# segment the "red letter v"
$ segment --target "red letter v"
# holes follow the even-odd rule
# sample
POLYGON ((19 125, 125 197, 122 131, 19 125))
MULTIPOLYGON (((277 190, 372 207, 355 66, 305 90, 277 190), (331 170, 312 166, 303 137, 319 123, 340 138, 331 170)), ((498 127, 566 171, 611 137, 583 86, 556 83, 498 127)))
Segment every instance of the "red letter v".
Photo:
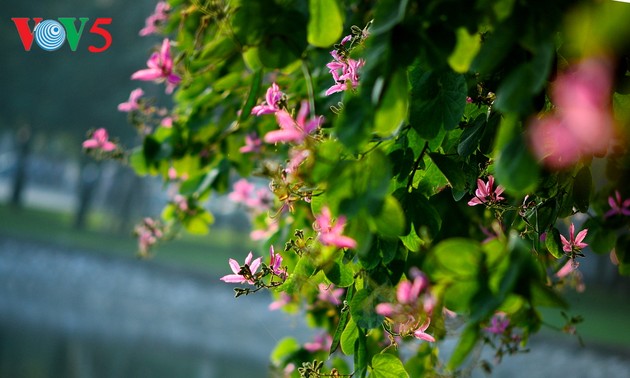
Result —
POLYGON ((29 27, 28 23, 30 19, 28 18, 12 18, 18 32, 20 38, 24 47, 25 51, 30 51, 32 45, 33 39, 33 33, 34 27, 42 21, 42 18, 34 18, 35 24, 32 31, 29 27))

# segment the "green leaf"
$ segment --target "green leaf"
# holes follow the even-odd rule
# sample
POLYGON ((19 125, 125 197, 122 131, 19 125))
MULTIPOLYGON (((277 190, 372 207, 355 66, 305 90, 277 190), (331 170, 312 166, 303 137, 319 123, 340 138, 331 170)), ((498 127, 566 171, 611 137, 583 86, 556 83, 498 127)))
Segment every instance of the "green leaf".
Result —
POLYGON ((409 375, 405 369, 400 359, 394 355, 387 353, 376 354, 372 359, 370 378, 400 378, 409 377, 409 375))
POLYGON ((455 49, 449 57, 448 62, 451 67, 455 72, 462 73, 467 73, 473 60, 479 51, 481 44, 481 38, 479 33, 469 34, 466 28, 461 27, 456 30, 457 43, 455 49))
POLYGON ((361 98, 353 96, 344 101, 344 105, 343 109, 335 121, 334 126, 335 133, 339 139, 348 150, 353 151, 360 151, 362 147, 368 139, 370 137, 373 119, 373 109, 368 105, 364 104, 361 98))
POLYGON ((464 361, 470 353, 477 343, 479 338, 479 324, 474 323, 469 325, 468 325, 461 335, 458 343, 448 363, 448 369, 453 370, 457 369, 464 361))
POLYGON ((415 66, 410 73, 411 88, 410 123, 420 136, 426 139, 431 139, 438 135, 440 129, 451 130, 458 125, 465 109, 467 88, 464 76, 450 71, 439 72, 423 70, 420 66, 415 66))
POLYGON ((540 169, 536 161, 530 153, 522 136, 518 136, 505 146, 498 156, 495 165, 495 178, 507 191, 516 194, 526 194, 533 191, 538 185, 540 173, 540 169))
POLYGON ((429 155, 431 159, 448 180, 454 191, 461 192, 466 189, 466 178, 463 171, 461 162, 460 164, 452 158, 448 156, 442 154, 436 153, 430 153, 429 155))
POLYGON ((460 138, 460 142, 457 147, 457 151, 460 156, 465 157, 469 156, 471 154, 478 148, 480 143, 483 136, 486 123, 486 115, 478 115, 474 122, 465 129, 464 130, 460 138))
POLYGON ((381 212, 376 216, 372 218, 375 227, 378 234, 385 238, 395 238, 402 235, 405 225, 405 218, 403 210, 401 206, 395 198, 391 196, 386 196, 381 212))
POLYGON ((241 113, 239 117, 239 122, 244 122, 251 114, 251 110, 257 103, 260 92, 262 81, 262 76, 263 74, 262 69, 257 69, 252 77, 251 84, 247 99, 241 110, 241 113))
POLYGON ((389 137, 396 131, 407 118, 408 84, 407 73, 403 70, 397 70, 389 79, 386 84, 385 92, 375 113, 375 132, 380 137, 389 137))
POLYGON ((343 257, 344 255, 340 254, 340 258, 330 263, 325 265, 322 269, 329 280, 334 284, 339 287, 348 287, 354 283, 354 273, 349 263, 342 263, 343 257))
POLYGON ((548 250, 554 257, 558 259, 562 257, 564 253, 562 249, 562 244, 559 232, 557 228, 553 227, 547 232, 546 237, 545 244, 548 250))
POLYGON ((208 211, 204 211, 196 215, 187 217, 184 221, 184 226, 188 232, 192 234, 203 235, 207 234, 209 230, 209 226, 214 222, 214 217, 208 211))
POLYGON ((439 265, 439 269, 445 274, 455 277, 459 280, 463 279, 467 279, 471 280, 475 278, 481 259, 483 252, 479 243, 473 240, 460 238, 452 238, 440 242, 433 250, 432 255, 439 265))
MULTIPOLYGON (((343 334, 349 322, 351 321, 349 307, 344 304, 340 314, 339 321, 333 337, 329 353, 330 354, 334 353, 339 346, 341 342, 343 334)), ((354 285, 348 287, 344 301, 346 303, 350 302, 354 293, 354 285)), ((342 348, 343 351, 343 345, 342 348)))
POLYGON ((578 172, 573 183, 573 198, 574 204, 577 210, 584 213, 588 211, 590 200, 591 191, 592 185, 592 178, 590 169, 587 165, 578 172))
POLYGON ((355 344, 359 336, 359 330, 356 324, 352 318, 350 318, 341 336, 341 348, 342 352, 346 355, 352 355, 355 350, 355 344))
POLYGON ((313 45, 319 47, 326 48, 339 41, 343 30, 343 14, 336 0, 309 0, 309 11, 310 15, 307 28, 308 32, 308 42, 313 45))
POLYGON ((133 168, 137 175, 142 176, 149 174, 150 172, 147 162, 141 147, 136 147, 138 148, 133 149, 130 155, 129 160, 129 165, 133 168))
POLYGON ((384 318, 375 312, 375 308, 379 301, 379 295, 378 290, 369 291, 366 289, 362 289, 355 294, 350 303, 350 310, 353 318, 358 327, 366 329, 370 329, 378 327, 382 322, 384 318))
POLYGON ((272 363, 277 366, 281 366, 294 354, 299 351, 301 346, 295 338, 291 337, 286 337, 278 342, 271 354, 270 358, 272 363))

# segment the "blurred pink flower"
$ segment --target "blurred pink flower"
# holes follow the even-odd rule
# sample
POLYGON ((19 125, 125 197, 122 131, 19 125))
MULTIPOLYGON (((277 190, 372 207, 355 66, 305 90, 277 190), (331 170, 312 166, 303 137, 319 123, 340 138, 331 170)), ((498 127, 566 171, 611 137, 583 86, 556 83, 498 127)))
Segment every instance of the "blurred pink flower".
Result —
POLYGON ((333 223, 331 212, 328 207, 323 207, 321 214, 316 216, 316 220, 314 226, 315 231, 319 233, 319 239, 324 246, 332 245, 341 248, 356 248, 357 244, 355 240, 347 236, 342 235, 345 226, 346 220, 345 216, 339 216, 337 220, 333 223))
POLYGON ((484 329, 487 332, 492 334, 499 335, 503 334, 509 326, 510 322, 509 318, 507 318, 506 314, 502 312, 498 312, 492 317, 490 321, 490 325, 484 329))
POLYGON ((313 342, 308 342, 304 344, 304 349, 312 353, 319 351, 329 351, 332 344, 332 337, 327 333, 323 333, 315 336, 313 342))
POLYGON ((552 87, 551 98, 556 107, 554 112, 531 122, 529 133, 530 145, 535 156, 550 168, 557 169, 565 168, 573 165, 583 158, 593 155, 602 155, 606 153, 613 136, 613 120, 610 109, 610 95, 612 88, 612 68, 610 63, 607 59, 593 57, 580 62, 570 70, 559 75, 552 87))
POLYGON ((168 94, 172 93, 176 85, 178 85, 181 81, 181 77, 173 73, 173 60, 170 51, 170 41, 166 37, 163 41, 160 51, 153 53, 147 62, 148 69, 139 70, 131 76, 132 79, 137 80, 161 82, 166 81, 166 93, 168 94))
POLYGON ((285 292, 280 292, 279 297, 278 299, 269 304, 268 309, 272 311, 278 310, 279 309, 290 303, 292 299, 292 297, 285 292))
POLYGON ((318 286, 318 290, 319 292, 317 298, 321 301, 327 302, 332 304, 336 306, 340 305, 342 302, 341 298, 346 291, 342 288, 337 288, 331 284, 329 285, 321 282, 318 286))
POLYGON ((255 188, 254 184, 249 182, 245 179, 241 179, 234 183, 233 191, 228 194, 228 198, 233 201, 237 203, 241 203, 245 204, 248 203, 254 192, 255 188))
POLYGON ((100 129, 95 130, 90 139, 85 140, 82 144, 83 148, 88 149, 98 149, 109 152, 115 150, 117 147, 115 143, 109 141, 109 136, 107 130, 103 128, 98 128, 100 129))
POLYGON ((260 151, 262 144, 262 140, 258 137, 257 133, 253 132, 254 133, 250 133, 245 136, 245 146, 243 146, 238 150, 242 153, 255 153, 260 152, 260 151))
POLYGON ((168 16, 167 12, 170 10, 169 4, 164 1, 161 1, 156 4, 155 12, 145 20, 145 27, 139 31, 139 36, 145 36, 159 32, 158 25, 166 21, 168 16))
POLYGON ((144 95, 144 91, 140 88, 138 88, 133 90, 130 94, 129 100, 118 105, 118 110, 122 112, 128 112, 139 109, 138 100, 139 98, 144 95))
POLYGON ((253 256, 251 251, 247 256, 244 263, 243 267, 247 267, 246 268, 244 273, 241 267, 237 261, 231 258, 229 259, 229 263, 230 267, 234 274, 225 275, 219 279, 227 283, 247 283, 253 285, 256 283, 251 279, 256 273, 261 264, 262 256, 252 261, 253 256))
POLYGON ((498 185, 495 190, 494 185, 494 177, 489 174, 487 183, 480 179, 477 180, 477 187, 475 194, 475 198, 471 199, 468 203, 469 206, 473 206, 485 203, 489 203, 494 204, 505 199, 501 195, 504 191, 504 187, 498 185))
POLYGON ((308 120, 307 119, 310 109, 307 101, 302 101, 301 106, 296 119, 294 120, 292 116, 285 110, 280 110, 275 113, 276 119, 280 129, 268 132, 264 137, 266 143, 289 142, 300 143, 304 141, 306 137, 315 131, 323 122, 323 117, 318 117, 308 120))
POLYGON ((630 198, 622 200, 620 192, 616 189, 614 197, 609 195, 608 202, 611 208, 608 212, 605 213, 604 217, 607 218, 618 215, 630 216, 630 198))

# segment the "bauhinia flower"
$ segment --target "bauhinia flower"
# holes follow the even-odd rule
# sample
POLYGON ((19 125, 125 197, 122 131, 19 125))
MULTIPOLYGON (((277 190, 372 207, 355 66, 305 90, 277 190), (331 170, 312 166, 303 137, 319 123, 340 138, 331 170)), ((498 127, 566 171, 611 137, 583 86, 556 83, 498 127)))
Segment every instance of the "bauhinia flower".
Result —
POLYGON ((139 70, 131 76, 132 79, 137 80, 161 82, 166 81, 166 93, 168 94, 172 93, 176 85, 178 85, 181 81, 181 77, 173 73, 173 60, 170 51, 170 41, 166 37, 163 41, 160 51, 153 53, 147 62, 148 69, 139 70))
POLYGON ((282 267, 283 258, 280 254, 275 252, 272 244, 270 247, 270 259, 269 268, 273 274, 282 278, 287 278, 287 273, 286 269, 282 267))
POLYGON ((568 240, 563 236, 565 235, 560 235, 563 246, 563 251, 572 254, 581 254, 582 249, 589 245, 583 242, 583 241, 587 234, 588 228, 581 231, 575 236, 575 227, 572 222, 569 229, 570 235, 570 239, 568 240))
POLYGON ((410 273, 411 280, 403 281, 399 283, 396 294, 396 301, 392 303, 381 303, 377 305, 375 310, 378 314, 389 318, 391 323, 391 331, 397 336, 412 336, 425 341, 435 342, 435 338, 431 335, 427 334, 426 331, 430 324, 431 316, 435 303, 435 299, 429 291, 429 282, 427 277, 422 272, 417 269, 413 269, 410 273))
POLYGON ((161 1, 156 4, 155 12, 145 20, 145 27, 139 31, 139 36, 146 36, 151 34, 155 34, 159 32, 159 25, 167 20, 168 16, 167 12, 171 9, 168 3, 164 1, 161 1))
POLYGON ((502 312, 498 312, 492 317, 490 321, 490 325, 484 329, 487 332, 496 335, 500 335, 504 333, 510 324, 510 321, 506 314, 502 312))
POLYGON ((253 107, 251 114, 258 116, 265 114, 273 114, 281 110, 281 104, 285 96, 283 92, 281 92, 277 84, 273 83, 267 90, 264 103, 253 107))
POLYGON ((614 197, 609 195, 608 202, 611 208, 608 212, 605 213, 604 217, 607 218, 612 217, 616 215, 630 216, 630 198, 622 200, 620 192, 616 189, 614 197))
POLYGON ((242 153, 256 153, 260 151, 262 145, 262 141, 255 132, 254 133, 250 133, 245 136, 245 145, 238 150, 242 153))
POLYGON ((95 130, 90 139, 85 140, 82 144, 83 148, 88 149, 93 149, 100 150, 108 152, 113 151, 117 148, 116 144, 110 141, 109 140, 109 136, 107 130, 103 128, 98 128, 100 129, 95 130))
POLYGON ((331 54, 334 60, 326 65, 336 83, 328 89, 325 94, 327 96, 335 93, 344 91, 349 88, 353 89, 357 87, 359 82, 359 75, 358 73, 359 69, 365 65, 365 61, 362 59, 357 60, 340 56, 337 50, 332 50, 331 54))
POLYGON ((493 204, 501 201, 505 199, 505 198, 501 196, 505 189, 499 185, 494 189, 494 177, 491 175, 488 176, 488 181, 484 182, 482 179, 478 179, 477 182, 478 187, 475 193, 475 198, 471 199, 468 203, 469 206, 473 206, 486 203, 493 204))
POLYGON ((319 232, 319 239, 322 244, 326 246, 335 246, 341 248, 356 248, 357 242, 353 239, 347 236, 342 235, 346 222, 345 216, 339 216, 335 223, 333 221, 331 213, 328 207, 323 207, 320 215, 316 215, 316 220, 314 226, 315 231, 319 232))
POLYGON ((143 219, 142 223, 136 226, 134 230, 135 235, 138 237, 138 247, 140 256, 144 257, 148 256, 151 249, 160 239, 164 236, 163 227, 159 222, 147 217, 143 219))
POLYGON ((118 110, 122 112, 130 112, 139 108, 138 99, 142 96, 144 95, 144 91, 140 88, 138 88, 133 90, 130 94, 129 100, 118 105, 118 110))
POLYGON ((307 120, 310 109, 307 101, 302 101, 300 109, 295 120, 293 118, 287 111, 283 109, 276 112, 275 114, 280 130, 273 130, 264 135, 264 141, 268 143, 286 142, 301 143, 323 123, 323 117, 317 117, 307 120))
POLYGON ((327 333, 323 333, 315 336, 313 342, 308 342, 304 344, 304 348, 308 351, 313 353, 319 351, 329 351, 332 344, 332 337, 327 333))
POLYGON ((343 288, 337 288, 331 284, 320 283, 318 286, 318 290, 319 292, 317 298, 321 301, 330 303, 336 306, 340 305, 342 302, 341 298, 345 291, 343 288))
POLYGON ((230 257, 229 261, 229 265, 234 274, 225 275, 219 279, 223 281, 229 283, 237 283, 242 284, 246 283, 251 285, 255 285, 254 279, 257 271, 261 264, 262 256, 252 261, 253 256, 251 251, 247 256, 243 265, 244 266, 240 266, 238 262, 230 257))

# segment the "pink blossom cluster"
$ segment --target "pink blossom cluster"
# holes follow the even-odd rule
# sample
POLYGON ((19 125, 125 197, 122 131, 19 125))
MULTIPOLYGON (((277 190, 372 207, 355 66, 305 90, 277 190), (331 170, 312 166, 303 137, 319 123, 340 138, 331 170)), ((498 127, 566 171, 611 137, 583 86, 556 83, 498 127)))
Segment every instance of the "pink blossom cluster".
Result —
POLYGON ((582 159, 594 155, 602 155, 606 153, 614 133, 613 120, 610 109, 610 95, 612 87, 612 69, 611 64, 608 60, 601 58, 589 58, 578 63, 573 69, 559 75, 552 87, 551 98, 556 110, 530 123, 529 130, 529 139, 533 153, 548 167, 554 169, 561 169, 572 166, 582 159))
POLYGON ((488 181, 486 182, 480 179, 477 180, 477 187, 475 194, 475 198, 471 199, 468 203, 469 206, 473 206, 481 204, 492 204, 497 203, 505 199, 505 198, 501 196, 505 189, 499 185, 494 189, 494 177, 491 175, 488 176, 488 181))
POLYGON ((328 207, 322 207, 321 214, 317 215, 313 227, 316 232, 318 232, 318 238, 323 245, 328 246, 335 246, 339 248, 357 248, 357 242, 353 239, 347 236, 342 235, 346 224, 346 217, 342 215, 338 217, 336 221, 333 221, 332 215, 328 207))
MULTIPOLYGON (((280 129, 268 132, 264 137, 265 143, 292 143, 301 144, 311 134, 318 129, 323 122, 323 117, 312 117, 308 119, 310 109, 308 101, 302 101, 296 119, 286 110, 286 95, 281 91, 276 83, 272 83, 266 92, 265 101, 253 108, 251 114, 258 116, 269 114, 274 114, 280 129)), ((255 140, 246 141, 245 152, 255 151, 255 146, 260 143, 255 140)))
POLYGON ((158 33, 159 31, 159 26, 167 20, 168 16, 168 11, 170 10, 170 6, 166 1, 161 1, 156 4, 156 7, 153 14, 150 15, 145 21, 145 27, 139 31, 139 36, 145 36, 158 33))
POLYGON ((255 285, 254 277, 256 274, 258 269, 261 265, 262 261, 262 257, 257 258, 252 261, 253 257, 252 251, 248 253, 243 265, 243 270, 241 266, 235 259, 229 258, 229 265, 233 273, 234 274, 229 274, 222 277, 219 279, 227 283, 237 283, 242 284, 246 283, 251 285, 255 285))
POLYGON ((148 256, 151 248, 164 236, 163 226, 157 221, 148 217, 143 219, 142 223, 136 226, 134 230, 135 235, 138 237, 138 242, 139 254, 142 256, 148 256))
POLYGON ((118 110, 122 112, 130 112, 139 109, 139 99, 144 95, 144 91, 140 88, 138 88, 133 90, 130 94, 129 100, 118 105, 118 110))
POLYGON ((117 145, 109 140, 109 135, 106 129, 103 128, 99 128, 92 133, 91 137, 83 142, 82 145, 84 149, 93 150, 99 150, 109 152, 116 150, 117 145))
POLYGON ((240 179, 234 184, 232 192, 228 194, 228 198, 236 203, 240 203, 255 211, 263 211, 269 209, 273 201, 270 191, 266 188, 262 188, 256 189, 255 185, 249 182, 245 179, 240 179))
POLYGON ((176 86, 181 82, 181 77, 173 72, 173 67, 174 63, 170 51, 170 43, 169 39, 165 38, 162 43, 160 50, 152 54, 147 62, 148 68, 140 70, 131 75, 131 79, 137 80, 148 81, 162 82, 166 81, 166 93, 171 94, 176 86))
MULTIPOLYGON (((341 54, 338 48, 330 52, 334 60, 326 65, 335 82, 336 83, 325 92, 326 96, 339 92, 345 91, 349 88, 353 89, 357 87, 359 82, 359 69, 365 65, 365 62, 362 58, 357 60, 347 57, 345 53, 341 54)), ((341 44, 342 49, 346 43, 352 40, 353 36, 349 35, 342 39, 341 44)))
POLYGON ((412 335, 416 338, 431 342, 435 342, 435 338, 431 335, 427 334, 426 331, 430 324, 432 311, 435 305, 435 299, 430 292, 429 283, 427 276, 415 267, 410 272, 409 276, 410 280, 401 281, 398 285, 396 296, 396 301, 392 303, 381 303, 376 306, 376 312, 381 315, 391 319, 392 325, 392 330, 395 335, 402 336, 412 335))
POLYGON ((622 199, 620 192, 616 189, 614 196, 609 196, 608 200, 609 206, 610 204, 611 209, 605 213, 604 217, 609 218, 617 215, 626 216, 630 216, 630 198, 622 199))

